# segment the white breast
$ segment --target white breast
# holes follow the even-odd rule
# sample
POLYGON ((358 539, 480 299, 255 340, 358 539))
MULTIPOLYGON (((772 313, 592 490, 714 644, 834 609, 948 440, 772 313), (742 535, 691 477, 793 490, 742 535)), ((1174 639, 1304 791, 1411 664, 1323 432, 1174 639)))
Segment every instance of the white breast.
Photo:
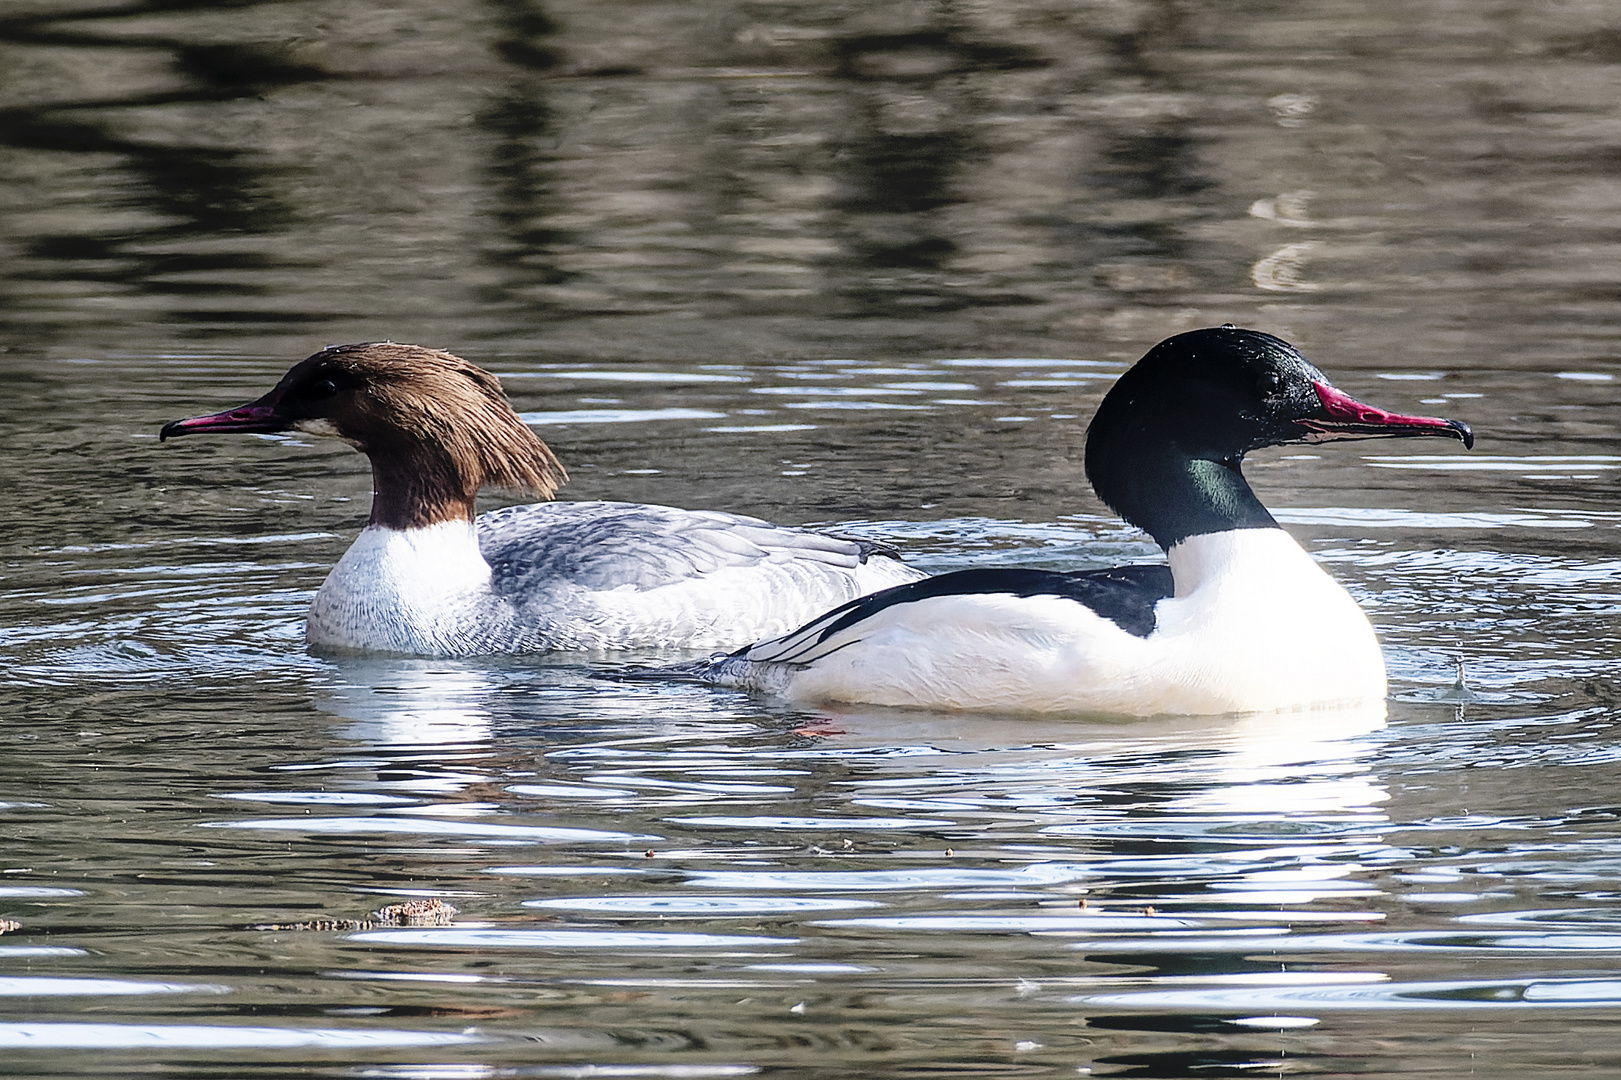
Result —
POLYGON ((444 655, 477 651, 465 647, 479 637, 476 615, 489 604, 491 569, 480 553, 471 521, 453 521, 405 530, 368 525, 336 565, 315 596, 308 614, 306 638, 313 645, 421 655, 444 655))
POLYGON ((1282 529, 1247 529, 1192 537, 1167 552, 1176 583, 1176 596, 1158 604, 1156 632, 1145 642, 1153 652, 1154 671, 1163 673, 1165 712, 1214 712, 1266 710, 1310 705, 1382 699, 1387 692, 1383 658, 1369 620, 1354 600, 1282 529))
MULTIPOLYGON (((1157 629, 1147 639, 1134 636, 1077 602, 1054 596, 1017 597, 1005 594, 946 595, 887 607, 820 642, 809 664, 764 663, 736 657, 717 661, 709 671, 715 681, 776 692, 795 699, 983 710, 1076 711, 1136 715, 1250 712, 1382 699, 1386 690, 1383 662, 1369 622, 1353 600, 1281 529, 1247 529, 1193 537, 1169 551, 1177 594, 1156 606, 1157 629)), ((768 642, 749 651, 755 656, 774 655, 768 642)))

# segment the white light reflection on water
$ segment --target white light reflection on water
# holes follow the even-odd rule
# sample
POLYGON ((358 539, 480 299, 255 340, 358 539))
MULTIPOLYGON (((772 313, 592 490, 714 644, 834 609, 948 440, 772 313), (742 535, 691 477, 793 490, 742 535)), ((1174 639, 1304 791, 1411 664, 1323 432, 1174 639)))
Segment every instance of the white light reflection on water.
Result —
MULTIPOLYGON (((1262 928, 1224 936, 1171 926, 1155 933, 1153 938, 1090 939, 1070 947, 1088 954, 1233 955, 1268 958, 1363 953, 1388 954, 1454 954, 1483 960, 1495 955, 1576 952, 1621 953, 1621 935, 1585 933, 1502 933, 1449 930, 1428 931, 1318 934, 1310 933, 1275 933, 1262 928)), ((1467 922, 1469 915, 1457 920, 1467 922)))
POLYGON ((296 805, 349 805, 353 806, 409 804, 416 801, 408 798, 367 792, 347 792, 313 791, 309 792, 244 792, 222 793, 215 797, 241 801, 296 805))
POLYGON ((670 823, 744 829, 830 831, 891 830, 947 826, 957 824, 951 820, 920 818, 887 818, 865 817, 824 818, 768 817, 752 816, 740 817, 709 816, 701 817, 669 818, 670 823))
POLYGON ((783 433, 815 430, 819 425, 814 424, 792 423, 777 423, 779 424, 737 425, 725 425, 705 428, 705 432, 722 433, 783 433))
POLYGON ((346 658, 340 669, 346 678, 323 694, 317 703, 323 710, 349 721, 342 734, 358 742, 381 746, 473 746, 487 742, 491 736, 490 698, 499 692, 500 684, 490 671, 478 665, 445 660, 346 658))
POLYGON ((0 1048, 18 1050, 41 1049, 61 1050, 240 1049, 318 1048, 331 1050, 464 1045, 485 1041, 481 1036, 463 1033, 365 1029, 310 1029, 191 1024, 187 1025, 92 1023, 0 1023, 0 1048))
POLYGON ((655 896, 587 896, 524 901, 523 907, 631 915, 687 915, 736 916, 877 907, 882 906, 878 901, 810 897, 714 895, 710 896, 664 894, 655 896))
POLYGON ((1393 982, 1373 973, 1335 974, 1305 972, 1257 977, 1254 982, 1309 983, 1292 989, 1282 986, 1228 988, 1218 985, 1197 989, 1165 989, 1077 995, 1068 999, 1072 1004, 1094 1007, 1224 1012, 1261 1010, 1326 1012, 1376 1010, 1470 1010, 1590 1007, 1621 1008, 1621 979, 1541 979, 1393 982))
POLYGON ((1453 529, 1486 530, 1507 528, 1552 529, 1581 529, 1621 522, 1621 513, 1605 511, 1564 511, 1557 509, 1500 513, 1436 513, 1393 508, 1295 508, 1276 510, 1273 515, 1284 524, 1340 526, 1374 530, 1381 529, 1449 530, 1453 529))
POLYGON ((725 417, 727 413, 701 409, 672 407, 647 409, 584 409, 543 412, 525 412, 518 415, 524 423, 534 426, 543 426, 638 423, 658 421, 719 419, 725 417))
POLYGON ((325 818, 310 816, 284 819, 257 819, 222 822, 201 822, 198 827, 267 830, 329 835, 402 834, 421 838, 440 837, 478 839, 493 843, 643 843, 662 839, 655 835, 598 830, 439 820, 421 817, 406 818, 362 817, 325 818))
POLYGON ((614 370, 569 368, 549 371, 501 371, 496 373, 501 380, 530 378, 598 382, 617 382, 662 385, 672 385, 706 383, 746 383, 751 381, 751 376, 743 375, 682 371, 614 370))
POLYGON ((1547 479, 1589 479, 1605 472, 1621 469, 1621 457, 1608 455, 1535 455, 1515 456, 1479 455, 1420 455, 1412 456, 1390 455, 1364 457, 1365 463, 1376 468, 1460 472, 1508 472, 1547 479))
POLYGON ((1023 885, 1028 886, 1063 884, 1080 880, 1089 874, 1084 866, 1052 863, 1036 863, 1002 869, 923 867, 911 869, 852 871, 692 871, 686 883, 693 886, 721 889, 773 889, 815 891, 899 891, 934 890, 975 886, 1023 885))
POLYGON ((161 994, 225 994, 231 992, 231 988, 223 985, 133 981, 113 979, 0 975, 0 997, 119 996, 161 994))
MULTIPOLYGON (((598 1078, 670 1078, 674 1080, 702 1080, 755 1075, 763 1070, 753 1066, 694 1064, 672 1065, 630 1064, 623 1065, 586 1064, 574 1065, 524 1066, 518 1075, 526 1077, 558 1078, 562 1080, 594 1080, 598 1078)), ((352 1074, 369 1080, 479 1080, 483 1078, 514 1075, 514 1069, 496 1066, 444 1064, 440 1065, 418 1065, 384 1066, 361 1069, 352 1074)))
POLYGON ((882 401, 836 400, 823 400, 821 401, 795 401, 785 402, 782 407, 789 409, 811 409, 865 411, 932 411, 935 406, 882 401))
POLYGON ((456 928, 450 929, 425 928, 358 931, 347 936, 350 941, 422 947, 548 949, 747 949, 788 947, 798 944, 797 938, 673 932, 643 932, 592 930, 555 930, 456 928))

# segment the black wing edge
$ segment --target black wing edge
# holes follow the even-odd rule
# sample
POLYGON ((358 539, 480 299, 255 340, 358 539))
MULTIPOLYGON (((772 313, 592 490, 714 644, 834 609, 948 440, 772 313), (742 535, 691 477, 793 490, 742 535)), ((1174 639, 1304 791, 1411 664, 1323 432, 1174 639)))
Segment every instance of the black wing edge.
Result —
MULTIPOLYGON (((839 615, 818 634, 817 643, 887 607, 946 595, 999 594, 1025 597, 1051 595, 1077 601, 1132 635, 1146 638, 1156 629, 1155 604, 1174 594, 1174 581, 1169 567, 1160 563, 1114 567, 1100 570, 1067 572, 1010 568, 975 569, 952 572, 893 587, 852 600, 824 616, 839 615)), ((732 655, 740 655, 754 646, 747 646, 732 655)))
POLYGON ((868 539, 830 531, 818 531, 820 535, 855 544, 858 549, 858 559, 860 563, 866 563, 874 556, 891 558, 897 561, 904 561, 898 548, 886 542, 868 539))

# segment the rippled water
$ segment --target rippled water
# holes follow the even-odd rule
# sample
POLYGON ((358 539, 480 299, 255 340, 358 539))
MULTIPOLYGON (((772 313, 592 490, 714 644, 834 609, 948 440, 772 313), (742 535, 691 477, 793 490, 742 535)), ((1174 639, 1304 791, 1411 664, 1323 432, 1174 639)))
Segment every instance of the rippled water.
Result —
POLYGON ((1616 370, 1615 28, 1603 7, 1085 4, 964 7, 720 4, 23 3, 1 13, 0 311, 5 529, 0 551, 0 1041, 9 1075, 459 1077, 1609 1075, 1621 1069, 1621 857, 1616 370), (365 517, 367 470, 347 447, 291 435, 156 442, 162 421, 243 402, 324 342, 387 337, 452 348, 489 367, 572 470, 567 494, 725 508, 886 538, 930 570, 982 564, 1083 568, 1154 555, 1094 499, 1079 472, 1083 425, 1114 375, 1162 335, 1226 320, 1284 333, 1350 392, 1389 408, 1457 416, 1477 428, 1475 452, 1395 442, 1265 451, 1248 468, 1265 502, 1366 605, 1384 640, 1393 686, 1388 716, 1114 720, 792 708, 699 687, 622 677, 629 656, 444 661, 315 657, 300 642, 303 606, 365 517), (375 910, 424 897, 459 909, 447 926, 384 926, 375 910))

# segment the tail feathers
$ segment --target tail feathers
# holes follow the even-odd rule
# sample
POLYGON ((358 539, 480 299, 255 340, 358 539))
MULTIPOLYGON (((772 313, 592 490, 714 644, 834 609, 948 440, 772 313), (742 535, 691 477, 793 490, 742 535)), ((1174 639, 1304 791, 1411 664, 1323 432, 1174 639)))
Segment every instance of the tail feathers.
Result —
POLYGON ((696 679, 710 685, 767 694, 784 695, 789 683, 800 668, 796 665, 753 661, 736 654, 719 654, 702 663, 696 679))
POLYGON ((717 653, 706 659, 654 665, 630 667, 593 673, 597 678, 617 682, 685 682, 752 691, 780 692, 797 669, 796 665, 765 663, 748 660, 737 654, 717 653))
POLYGON ((827 533, 826 535, 853 542, 857 545, 859 562, 864 563, 875 557, 903 561, 900 549, 886 542, 835 533, 827 533))

